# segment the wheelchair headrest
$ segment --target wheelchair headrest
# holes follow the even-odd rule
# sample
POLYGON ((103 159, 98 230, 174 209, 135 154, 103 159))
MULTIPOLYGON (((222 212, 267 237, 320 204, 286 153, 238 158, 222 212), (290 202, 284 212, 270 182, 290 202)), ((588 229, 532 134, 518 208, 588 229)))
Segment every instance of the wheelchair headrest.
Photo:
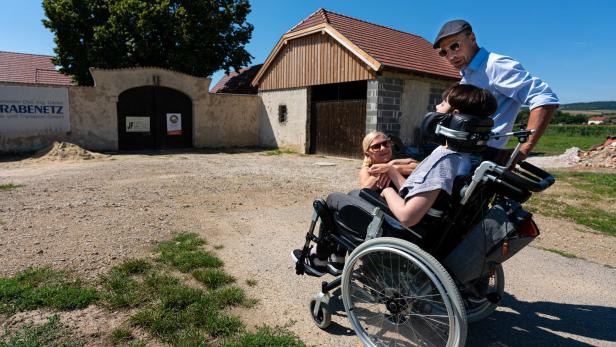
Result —
POLYGON ((455 151, 467 153, 479 153, 484 151, 487 147, 487 143, 490 138, 491 131, 493 126, 493 120, 489 117, 481 117, 459 113, 450 114, 446 114, 435 112, 430 112, 423 118, 420 129, 424 142, 430 142, 442 145, 447 142, 448 146, 455 151))

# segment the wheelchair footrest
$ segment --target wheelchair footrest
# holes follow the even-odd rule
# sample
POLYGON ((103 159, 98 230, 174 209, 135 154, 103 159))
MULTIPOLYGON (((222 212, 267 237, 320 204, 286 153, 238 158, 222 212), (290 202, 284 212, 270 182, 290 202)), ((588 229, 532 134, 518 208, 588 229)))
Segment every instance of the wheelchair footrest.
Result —
MULTIPOLYGON (((304 253, 301 249, 297 249, 292 252, 291 256, 294 263, 295 264, 296 274, 300 275, 304 274, 316 277, 321 277, 327 273, 327 268, 323 266, 323 270, 314 266, 311 266, 309 258, 311 257, 307 254, 302 254, 304 253)), ((310 251, 308 250, 305 252, 307 253, 310 251)))

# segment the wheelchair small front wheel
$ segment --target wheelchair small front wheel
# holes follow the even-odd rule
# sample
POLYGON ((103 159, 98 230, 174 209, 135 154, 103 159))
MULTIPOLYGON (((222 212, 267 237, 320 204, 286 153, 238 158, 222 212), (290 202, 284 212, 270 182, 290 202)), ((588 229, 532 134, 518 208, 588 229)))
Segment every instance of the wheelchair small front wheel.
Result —
POLYGON ((315 295, 310 301, 309 306, 310 313, 313 320, 318 327, 322 329, 327 329, 331 323, 331 313, 329 309, 329 305, 328 301, 321 301, 318 308, 315 311, 315 307, 319 301, 319 295, 315 295))

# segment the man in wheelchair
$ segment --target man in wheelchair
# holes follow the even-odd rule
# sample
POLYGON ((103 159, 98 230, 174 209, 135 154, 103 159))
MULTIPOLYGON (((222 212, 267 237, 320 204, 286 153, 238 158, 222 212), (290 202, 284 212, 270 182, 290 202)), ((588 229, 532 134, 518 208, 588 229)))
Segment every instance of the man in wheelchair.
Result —
MULTIPOLYGON (((321 290, 310 302, 310 310, 315 323, 323 329, 329 325, 331 317, 328 306, 331 291, 340 286, 346 313, 359 338, 367 345, 463 345, 466 337, 467 322, 484 318, 494 311, 503 291, 504 275, 500 264, 518 251, 537 235, 538 231, 529 214, 519 207, 534 192, 542 191, 555 182, 551 175, 525 162, 514 172, 489 160, 494 155, 487 146, 493 123, 490 117, 496 108, 496 101, 488 91, 469 85, 455 85, 448 91, 446 113, 428 113, 421 126, 439 146, 406 179, 394 170, 387 173, 399 191, 389 188, 383 190, 380 196, 369 190, 329 194, 327 201, 315 200, 312 222, 303 248, 292 252, 297 274, 323 276, 328 270, 328 257, 333 253, 340 255, 349 252, 341 276, 330 282, 323 282, 321 290), (313 231, 320 220, 319 232, 316 236, 313 231)), ((531 131, 506 134, 515 135, 522 144, 531 131)))

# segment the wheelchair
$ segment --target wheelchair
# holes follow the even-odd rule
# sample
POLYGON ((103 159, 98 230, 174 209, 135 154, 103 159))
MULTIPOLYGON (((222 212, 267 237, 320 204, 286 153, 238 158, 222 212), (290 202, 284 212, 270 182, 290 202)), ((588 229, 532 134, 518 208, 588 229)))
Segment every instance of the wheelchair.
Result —
POLYGON ((468 175, 456 177, 452 197, 442 191, 430 210, 417 225, 407 228, 399 223, 378 194, 369 190, 361 190, 348 193, 332 193, 327 198, 314 200, 312 218, 295 270, 298 275, 304 274, 309 266, 306 261, 313 246, 346 251, 347 255, 342 273, 331 281, 322 283, 320 292, 311 299, 309 305, 310 313, 318 328, 325 329, 331 324, 330 299, 333 291, 340 286, 345 311, 351 326, 360 340, 367 346, 415 345, 426 346, 461 346, 465 343, 468 323, 487 318, 496 308, 504 292, 504 272, 501 264, 523 248, 540 233, 530 214, 520 207, 534 192, 542 192, 554 183, 554 176, 527 162, 519 162, 514 169, 509 167, 531 131, 525 130, 506 134, 518 137, 519 143, 505 165, 498 165, 493 154, 482 154, 468 175))

